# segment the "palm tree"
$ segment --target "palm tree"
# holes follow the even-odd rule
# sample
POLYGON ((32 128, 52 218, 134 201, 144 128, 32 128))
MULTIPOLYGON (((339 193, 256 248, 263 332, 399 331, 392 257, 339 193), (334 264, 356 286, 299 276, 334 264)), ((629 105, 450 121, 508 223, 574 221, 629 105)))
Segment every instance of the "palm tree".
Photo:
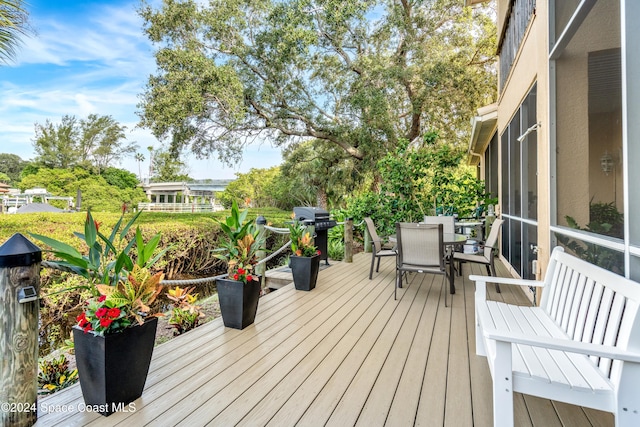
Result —
POLYGON ((149 152, 149 161, 150 159, 149 168, 149 182, 151 182, 151 179, 154 174, 153 164, 154 162, 154 147, 152 146, 148 146, 147 148, 149 152))
POLYGON ((142 182, 141 171, 141 164, 145 159, 144 155, 141 153, 136 153, 135 158, 135 159, 138 163, 139 171, 139 178, 140 182, 142 182))
POLYGON ((25 3, 23 0, 0 0, 0 62, 6 63, 15 58, 16 49, 20 42, 19 35, 28 35, 28 13, 24 7, 25 3))

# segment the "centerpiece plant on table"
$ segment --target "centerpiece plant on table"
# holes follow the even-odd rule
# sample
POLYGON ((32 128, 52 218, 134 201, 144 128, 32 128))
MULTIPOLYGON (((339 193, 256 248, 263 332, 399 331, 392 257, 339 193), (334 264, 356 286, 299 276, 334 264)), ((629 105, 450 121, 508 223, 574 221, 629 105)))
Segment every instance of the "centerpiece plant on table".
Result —
POLYGON ((50 266, 77 274, 86 279, 86 283, 79 286, 89 296, 77 318, 78 324, 73 331, 74 344, 78 374, 85 403, 97 412, 106 415, 125 409, 127 405, 142 395, 152 355, 159 313, 154 308, 154 302, 162 290, 163 272, 153 272, 151 268, 169 248, 155 253, 161 238, 160 232, 145 243, 140 228, 136 228, 135 237, 130 241, 126 240, 127 233, 141 213, 135 214, 123 228, 124 212, 108 236, 100 231, 101 224, 87 211, 83 234, 76 232, 75 236, 81 239, 87 247, 86 252, 82 253, 70 245, 38 234, 31 235, 51 247, 50 252, 59 259, 49 262, 50 266), (136 256, 130 256, 134 247, 136 256))
POLYGON ((255 268, 258 262, 257 253, 264 246, 265 240, 264 233, 261 233, 254 221, 247 221, 248 209, 240 211, 236 201, 234 201, 229 216, 223 221, 217 221, 223 233, 223 241, 220 248, 216 250, 216 256, 227 263, 227 278, 216 279, 216 284, 222 318, 225 326, 237 329, 242 329, 254 323, 261 290, 261 277, 255 273, 255 268))
POLYGON ((315 288, 319 269, 320 257, 321 253, 314 244, 314 240, 306 226, 298 221, 292 216, 295 220, 289 226, 289 230, 291 242, 291 248, 293 252, 289 262, 293 277, 294 285, 297 290, 309 291, 315 288))

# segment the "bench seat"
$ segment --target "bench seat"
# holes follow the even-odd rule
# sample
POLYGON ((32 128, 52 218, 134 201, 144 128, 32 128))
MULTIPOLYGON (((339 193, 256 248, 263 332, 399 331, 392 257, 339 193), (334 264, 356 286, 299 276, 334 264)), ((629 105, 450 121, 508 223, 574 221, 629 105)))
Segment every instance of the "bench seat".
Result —
POLYGON ((513 426, 513 391, 615 413, 616 426, 640 426, 640 321, 637 316, 640 297, 640 285, 567 254, 557 247, 552 256, 544 282, 479 276, 470 276, 476 283, 476 354, 487 357, 493 380, 494 426, 513 426), (495 282, 505 284, 543 286, 543 295, 540 307, 518 306, 486 299, 486 284, 495 282))

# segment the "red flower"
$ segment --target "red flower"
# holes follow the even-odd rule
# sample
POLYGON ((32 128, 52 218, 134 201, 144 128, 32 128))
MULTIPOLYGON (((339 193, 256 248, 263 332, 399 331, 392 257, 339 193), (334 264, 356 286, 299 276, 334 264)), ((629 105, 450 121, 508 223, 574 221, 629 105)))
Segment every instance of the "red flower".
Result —
POLYGON ((99 299, 98 297, 98 302, 102 302, 105 301, 106 297, 106 295, 100 295, 99 299))
POLYGON ((320 250, 317 250, 317 255, 321 255, 322 254, 320 250))
POLYGON ((119 308, 110 308, 107 313, 107 317, 112 318, 110 319, 115 319, 120 315, 121 311, 119 308))
POLYGON ((99 232, 99 228, 101 224, 101 223, 96 220, 94 220, 94 224, 97 232, 98 230, 99 232))
POLYGON ((233 279, 235 280, 239 280, 239 276, 237 273, 233 275, 233 279))
POLYGON ((86 316, 84 312, 83 312, 77 316, 76 319, 79 322, 83 322, 83 323, 87 321, 86 316))
POLYGON ((100 318, 104 317, 107 313, 107 308, 102 307, 98 309, 97 308, 95 315, 100 318))
POLYGON ((246 277, 247 281, 252 281, 253 279, 254 278, 250 275, 247 275, 246 277))
POLYGON ((238 274, 241 274, 239 275, 245 274, 245 270, 241 268, 238 269, 238 274))
POLYGON ((101 318, 103 319, 100 319, 100 326, 105 327, 103 328, 108 328, 112 322, 112 319, 105 318, 101 318))
POLYGON ((93 330, 92 329, 91 323, 87 323, 84 327, 83 330, 86 334, 89 331, 93 330))

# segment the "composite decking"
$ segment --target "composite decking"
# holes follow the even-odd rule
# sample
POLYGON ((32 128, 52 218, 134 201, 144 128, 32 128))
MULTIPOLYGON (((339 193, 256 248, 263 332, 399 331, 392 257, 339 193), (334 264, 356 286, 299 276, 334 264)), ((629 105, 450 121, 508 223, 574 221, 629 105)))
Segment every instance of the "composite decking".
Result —
MULTIPOLYGON (((474 284, 466 278, 470 272, 482 274, 481 266, 464 264, 464 277, 456 277, 456 293, 445 308, 441 276, 412 274, 395 301, 393 296, 394 264, 392 259, 383 260, 379 272, 368 280, 370 254, 358 254, 352 264, 338 263, 320 273, 316 289, 310 292, 296 291, 290 284, 261 298, 255 324, 242 331, 224 328, 219 318, 155 348, 150 371, 143 396, 134 402, 135 412, 117 412, 108 417, 82 411, 80 387, 75 386, 40 400, 38 426, 144 426, 204 426, 264 426, 352 426, 492 426, 491 379, 486 359, 475 355, 474 304, 474 284)), ((542 399, 515 394, 516 426, 613 426, 613 415, 542 399)), ((526 304, 524 293, 503 287, 502 295, 490 287, 491 298, 526 304)), ((499 274, 508 275, 503 266, 498 265, 499 274)))

